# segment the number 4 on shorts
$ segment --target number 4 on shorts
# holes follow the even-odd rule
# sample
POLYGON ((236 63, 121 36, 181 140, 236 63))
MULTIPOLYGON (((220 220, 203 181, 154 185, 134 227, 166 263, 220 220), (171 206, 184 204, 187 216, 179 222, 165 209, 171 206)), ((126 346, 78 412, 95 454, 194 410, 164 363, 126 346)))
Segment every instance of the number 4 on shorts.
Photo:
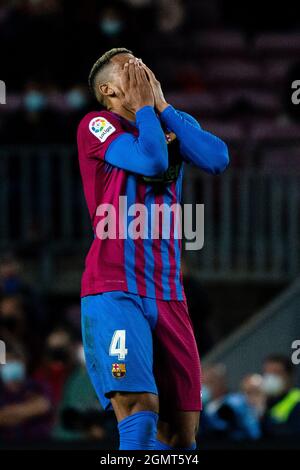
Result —
POLYGON ((125 360, 126 354, 127 356, 128 351, 126 348, 126 330, 115 330, 115 331, 112 338, 109 350, 109 355, 112 356, 118 356, 119 361, 120 360, 125 360))

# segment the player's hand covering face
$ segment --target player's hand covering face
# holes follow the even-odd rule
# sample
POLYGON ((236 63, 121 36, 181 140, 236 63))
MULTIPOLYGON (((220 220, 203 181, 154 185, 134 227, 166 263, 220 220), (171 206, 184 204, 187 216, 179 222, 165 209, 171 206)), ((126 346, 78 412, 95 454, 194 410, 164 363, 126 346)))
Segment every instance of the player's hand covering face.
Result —
MULTIPOLYGON (((168 105, 163 93, 160 82, 157 79, 155 75, 150 68, 145 65, 140 58, 138 61, 142 66, 146 72, 147 76, 148 79, 152 88, 155 103, 154 104, 158 112, 162 112, 168 105)), ((166 135, 167 142, 169 143, 176 139, 176 136, 174 132, 167 132, 166 135)))
POLYGON ((147 67, 139 58, 139 61, 146 72, 148 78, 153 91, 155 103, 155 108, 160 112, 162 112, 168 105, 163 93, 160 82, 157 79, 155 75, 149 67, 147 67))
POLYGON ((136 112, 144 106, 154 106, 154 96, 152 87, 147 77, 146 71, 139 62, 131 58, 129 62, 124 64, 124 67, 121 73, 121 90, 119 93, 119 97, 123 106, 130 111, 136 112))

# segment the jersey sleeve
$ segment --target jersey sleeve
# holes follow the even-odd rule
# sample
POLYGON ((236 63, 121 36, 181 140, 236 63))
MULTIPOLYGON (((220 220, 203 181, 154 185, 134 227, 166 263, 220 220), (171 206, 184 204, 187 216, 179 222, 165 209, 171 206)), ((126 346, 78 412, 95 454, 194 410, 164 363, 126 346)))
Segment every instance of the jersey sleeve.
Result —
POLYGON ((110 145, 116 138, 125 133, 125 131, 122 127, 119 119, 115 116, 107 111, 101 111, 99 112, 94 112, 90 113, 83 118, 78 127, 77 136, 77 141, 79 153, 88 157, 104 159, 106 151, 110 145))
POLYGON ((79 158, 81 161, 87 158, 96 158, 104 160, 111 165, 120 169, 147 176, 154 176, 165 171, 168 166, 168 154, 166 140, 159 120, 152 106, 145 106, 136 112, 136 124, 138 131, 138 136, 124 130, 117 116, 108 112, 94 115, 87 115, 79 125, 78 134, 78 142, 79 158))
POLYGON ((169 129, 175 133, 180 143, 181 152, 185 160, 191 163, 209 173, 214 174, 222 173, 229 163, 229 158, 227 145, 218 137, 202 129, 191 116, 187 117, 186 113, 176 111, 170 104, 160 115, 162 121, 169 129))

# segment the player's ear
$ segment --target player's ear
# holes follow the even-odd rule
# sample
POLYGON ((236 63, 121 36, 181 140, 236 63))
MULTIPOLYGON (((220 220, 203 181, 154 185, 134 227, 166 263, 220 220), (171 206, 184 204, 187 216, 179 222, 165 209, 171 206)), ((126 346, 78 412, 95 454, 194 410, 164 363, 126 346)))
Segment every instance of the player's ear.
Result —
POLYGON ((113 96, 115 95, 115 91, 114 90, 109 83, 99 84, 99 92, 104 96, 113 96))

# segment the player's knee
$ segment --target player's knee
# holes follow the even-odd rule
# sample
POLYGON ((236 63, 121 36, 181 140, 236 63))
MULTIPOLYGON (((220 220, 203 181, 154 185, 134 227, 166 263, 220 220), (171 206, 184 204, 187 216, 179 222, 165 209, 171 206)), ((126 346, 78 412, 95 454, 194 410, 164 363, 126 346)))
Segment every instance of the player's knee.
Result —
POLYGON ((128 416, 141 411, 151 411, 158 414, 159 405, 158 404, 158 398, 156 395, 149 393, 129 393, 115 392, 111 397, 111 402, 118 420, 121 420, 128 416))

